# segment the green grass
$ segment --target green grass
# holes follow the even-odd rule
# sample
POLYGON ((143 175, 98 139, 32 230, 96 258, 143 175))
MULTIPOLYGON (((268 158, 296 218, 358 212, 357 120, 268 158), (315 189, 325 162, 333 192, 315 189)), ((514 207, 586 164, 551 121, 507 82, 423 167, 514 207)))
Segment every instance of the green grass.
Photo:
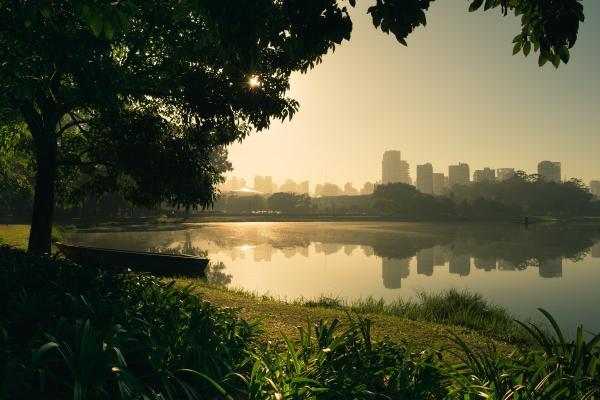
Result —
MULTIPOLYGON (((27 249, 29 236, 30 225, 22 224, 0 224, 0 244, 5 244, 15 248, 23 249, 27 249)), ((64 240, 64 233, 62 227, 55 226, 52 230, 52 242, 64 240)), ((53 244, 52 251, 55 252, 57 251, 53 244)))
MULTIPOLYGON (((299 298, 288 301, 273 297, 254 293, 238 288, 225 288, 198 280, 199 291, 207 294, 216 302, 242 307, 247 310, 264 309, 268 315, 272 315, 279 328, 283 323, 295 327, 299 324, 295 315, 303 315, 317 320, 319 315, 344 319, 344 314, 349 311, 361 315, 367 315, 372 319, 384 321, 385 333, 393 337, 398 337, 392 328, 386 327, 395 321, 399 327, 398 331, 405 335, 411 322, 418 323, 425 327, 429 325, 431 334, 424 334, 423 329, 419 329, 410 337, 420 342, 419 338, 412 336, 421 335, 432 342, 439 341, 439 332, 450 327, 464 334, 468 333, 475 341, 485 337, 512 344, 522 343, 526 344, 531 342, 531 338, 521 326, 515 322, 516 317, 502 307, 490 303, 479 294, 451 289, 438 293, 418 292, 416 300, 404 300, 386 301, 370 297, 349 301, 340 298, 324 296, 312 299, 299 298)), ((249 315, 256 316, 251 311, 249 315)))

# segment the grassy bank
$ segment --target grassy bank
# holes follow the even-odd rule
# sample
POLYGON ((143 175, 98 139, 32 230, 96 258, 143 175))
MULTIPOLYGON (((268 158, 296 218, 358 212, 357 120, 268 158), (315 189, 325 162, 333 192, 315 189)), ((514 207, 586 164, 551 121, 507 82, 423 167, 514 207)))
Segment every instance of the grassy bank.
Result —
MULTIPOLYGON (((15 248, 26 249, 28 244, 30 225, 22 224, 0 224, 0 245, 5 244, 15 248)), ((63 238, 63 232, 61 228, 55 226, 52 230, 52 241, 61 241, 63 238)), ((53 246, 53 251, 57 251, 56 250, 53 246)))
MULTIPOLYGON (((133 273, 117 275, 100 270, 78 266, 57 258, 28 256, 21 251, 0 246, 0 305, 0 342, 0 398, 105 399, 299 399, 455 399, 459 398, 518 399, 594 399, 600 394, 600 335, 586 343, 581 329, 575 342, 566 342, 558 328, 550 335, 529 327, 534 346, 514 346, 510 351, 480 337, 448 332, 445 342, 430 336, 428 342, 415 342, 423 331, 401 333, 391 325, 401 323, 403 318, 390 314, 357 314, 323 301, 286 304, 269 299, 259 301, 247 294, 207 287, 193 287, 133 273), (293 336, 286 334, 287 324, 282 324, 278 333, 279 341, 267 340, 261 330, 278 329, 270 326, 285 320, 278 311, 299 313, 316 311, 315 316, 326 316, 328 320, 316 318, 309 324, 300 320, 293 336), (219 306, 217 301, 232 303, 225 295, 267 308, 240 310, 219 306), (244 316, 257 311, 265 318, 257 325, 244 316), (387 325, 396 331, 377 330, 387 325)), ((406 319, 405 326, 410 332, 425 322, 406 319)))

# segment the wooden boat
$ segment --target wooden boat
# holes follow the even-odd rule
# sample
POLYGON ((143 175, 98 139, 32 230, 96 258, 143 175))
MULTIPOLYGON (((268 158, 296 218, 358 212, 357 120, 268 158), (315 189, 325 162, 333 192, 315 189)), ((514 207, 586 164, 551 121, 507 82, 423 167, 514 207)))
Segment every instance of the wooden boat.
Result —
POLYGON ((170 276, 175 275, 195 277, 204 276, 206 268, 208 264, 208 259, 187 255, 179 255, 119 250, 65 244, 60 242, 56 242, 57 248, 69 259, 84 266, 90 266, 114 269, 123 269, 130 268, 135 271, 148 272, 155 275, 164 276, 170 276))

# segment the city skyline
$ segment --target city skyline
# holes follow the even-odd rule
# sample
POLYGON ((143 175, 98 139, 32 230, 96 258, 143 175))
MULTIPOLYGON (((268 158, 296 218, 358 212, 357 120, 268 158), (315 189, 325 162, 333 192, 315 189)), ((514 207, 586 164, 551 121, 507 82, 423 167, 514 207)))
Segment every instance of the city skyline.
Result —
POLYGON ((595 77, 600 65, 600 42, 595 41, 599 34, 600 2, 585 0, 586 21, 583 25, 569 64, 557 70, 547 66, 540 69, 531 57, 511 56, 512 41, 518 20, 499 16, 497 12, 469 13, 452 3, 432 3, 427 28, 418 28, 408 41, 408 47, 399 46, 393 38, 374 30, 362 3, 351 12, 355 26, 352 40, 324 57, 324 62, 308 73, 293 75, 289 95, 300 102, 300 109, 291 121, 273 122, 269 130, 254 134, 229 149, 236 174, 251 182, 255 174, 272 176, 277 182, 287 179, 332 182, 342 186, 348 180, 359 182, 378 180, 381 153, 388 149, 400 148, 411 165, 410 176, 416 178, 416 166, 429 162, 440 167, 461 161, 468 162, 472 171, 494 166, 535 172, 540 160, 560 160, 563 164, 563 176, 580 178, 585 182, 600 178, 600 163, 595 151, 600 145, 600 114, 596 112, 600 99, 600 82, 595 77))
MULTIPOLYGON (((383 151, 379 178, 362 183, 348 180, 343 184, 327 181, 310 185, 310 181, 306 180, 299 182, 286 178, 284 183, 280 184, 273 180, 272 175, 265 176, 254 175, 254 186, 245 179, 231 174, 221 187, 222 191, 233 191, 243 189, 252 189, 261 193, 290 192, 313 195, 317 197, 324 196, 371 194, 376 184, 403 183, 415 186, 421 193, 441 195, 449 188, 455 185, 467 185, 473 183, 488 181, 490 182, 508 180, 518 169, 510 167, 493 168, 487 167, 480 169, 472 170, 468 162, 460 162, 446 166, 445 170, 435 167, 429 162, 415 166, 416 172, 413 180, 408 171, 411 164, 406 160, 402 159, 400 150, 395 149, 383 151)), ((523 171, 529 174, 536 174, 546 181, 560 182, 565 179, 580 178, 576 177, 567 178, 562 176, 562 163, 558 161, 542 160, 537 163, 536 171, 523 171)), ((596 197, 600 197, 600 180, 591 180, 584 183, 596 197)))

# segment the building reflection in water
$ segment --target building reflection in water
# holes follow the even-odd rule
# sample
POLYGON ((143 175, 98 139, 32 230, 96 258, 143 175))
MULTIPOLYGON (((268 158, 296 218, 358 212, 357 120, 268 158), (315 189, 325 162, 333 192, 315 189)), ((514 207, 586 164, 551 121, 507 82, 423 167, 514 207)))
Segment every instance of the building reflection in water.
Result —
POLYGON ((591 257, 596 258, 600 258, 600 241, 596 243, 591 247, 591 257))
POLYGON ((452 255, 449 262, 449 272, 455 274, 462 276, 468 276, 470 272, 470 255, 452 255))
POLYGON ((546 278, 553 278, 562 276, 562 257, 551 259, 547 259, 540 261, 539 268, 539 276, 546 278))
POLYGON ((515 264, 507 260, 501 259, 498 262, 498 270, 503 271, 515 271, 517 268, 515 264))
POLYGON ((429 276, 433 276, 434 258, 434 247, 426 249, 423 249, 417 252, 416 256, 417 260, 417 274, 429 276))
POLYGON ((474 258, 474 264, 475 268, 479 269, 483 269, 484 271, 488 271, 488 272, 496 269, 496 259, 494 258, 474 258))
POLYGON ((353 254, 354 250, 358 248, 358 245, 345 245, 344 248, 344 252, 347 256, 351 256, 353 254))
POLYGON ((448 261, 447 256, 448 253, 446 248, 438 245, 439 246, 434 246, 433 249, 434 266, 444 266, 447 261, 448 261))
POLYGON ((260 261, 270 262, 272 257, 273 249, 271 245, 269 244, 259 244, 261 245, 257 245, 254 249, 254 253, 253 254, 255 263, 256 262, 262 262, 260 261))
POLYGON ((410 258, 401 259, 384 257, 382 259, 382 275, 384 287, 388 289, 397 289, 401 288, 401 280, 407 278, 410 273, 410 258))

